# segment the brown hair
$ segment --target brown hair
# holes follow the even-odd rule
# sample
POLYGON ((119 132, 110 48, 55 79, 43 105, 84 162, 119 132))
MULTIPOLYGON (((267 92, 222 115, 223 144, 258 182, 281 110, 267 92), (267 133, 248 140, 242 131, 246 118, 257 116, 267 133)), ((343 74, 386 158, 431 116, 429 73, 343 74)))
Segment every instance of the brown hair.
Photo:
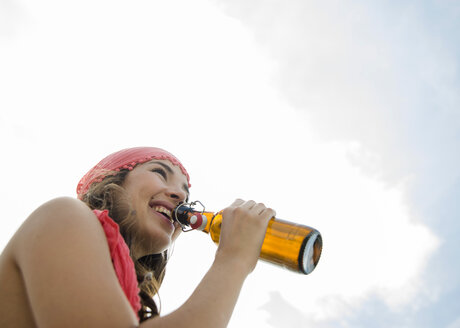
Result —
POLYGON ((82 200, 92 209, 105 210, 109 210, 109 216, 120 226, 120 232, 124 239, 130 250, 131 257, 134 263, 140 290, 141 308, 138 314, 141 322, 158 315, 160 311, 152 297, 157 294, 163 280, 168 256, 166 251, 160 254, 155 254, 144 256, 139 259, 133 258, 133 248, 136 244, 136 236, 133 231, 135 220, 135 213, 132 209, 122 186, 121 186, 129 171, 127 170, 123 170, 106 175, 102 182, 96 182, 92 184, 87 192, 83 195, 82 200))

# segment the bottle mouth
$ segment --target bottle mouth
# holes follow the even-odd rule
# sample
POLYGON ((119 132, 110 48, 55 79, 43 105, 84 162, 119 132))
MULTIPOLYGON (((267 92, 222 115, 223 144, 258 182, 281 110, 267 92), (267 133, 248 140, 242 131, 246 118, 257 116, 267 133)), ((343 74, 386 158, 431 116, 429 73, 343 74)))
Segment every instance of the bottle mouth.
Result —
POLYGON ((300 260, 300 269, 304 274, 308 274, 312 272, 315 268, 320 258, 322 250, 322 239, 321 235, 318 231, 314 230, 309 235, 304 242, 304 249, 301 256, 300 260))

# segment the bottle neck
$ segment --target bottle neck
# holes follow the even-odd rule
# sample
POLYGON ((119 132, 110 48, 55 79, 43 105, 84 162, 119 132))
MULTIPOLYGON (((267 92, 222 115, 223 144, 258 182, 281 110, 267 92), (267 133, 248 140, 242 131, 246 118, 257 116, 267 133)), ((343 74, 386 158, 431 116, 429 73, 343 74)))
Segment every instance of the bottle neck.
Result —
POLYGON ((220 215, 220 213, 206 212, 202 212, 201 215, 205 216, 207 220, 206 224, 202 230, 203 232, 208 233, 210 232, 211 226, 215 217, 218 215, 220 215))
POLYGON ((173 218, 181 224, 183 231, 195 230, 200 230, 206 233, 210 232, 212 222, 215 216, 220 213, 216 213, 207 211, 198 211, 191 207, 187 205, 183 204, 178 206, 173 212, 173 218))

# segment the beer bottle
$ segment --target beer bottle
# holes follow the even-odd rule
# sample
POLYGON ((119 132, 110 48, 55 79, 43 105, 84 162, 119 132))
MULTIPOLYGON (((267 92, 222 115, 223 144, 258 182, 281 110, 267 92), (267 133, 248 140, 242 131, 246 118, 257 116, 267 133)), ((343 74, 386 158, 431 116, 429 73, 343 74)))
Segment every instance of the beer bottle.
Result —
MULTIPOLYGON (((322 250, 322 238, 320 233, 315 229, 308 226, 294 223, 273 217, 269 222, 259 258, 268 262, 302 274, 308 274, 312 272, 319 261, 322 250)), ((173 218, 180 223, 183 231, 200 230, 209 234, 215 243, 219 243, 222 219, 222 211, 216 213, 205 211, 203 205, 198 201, 188 203, 183 203, 176 207, 173 213, 173 218), (192 208, 198 203, 203 206, 203 210, 199 211, 192 208)))

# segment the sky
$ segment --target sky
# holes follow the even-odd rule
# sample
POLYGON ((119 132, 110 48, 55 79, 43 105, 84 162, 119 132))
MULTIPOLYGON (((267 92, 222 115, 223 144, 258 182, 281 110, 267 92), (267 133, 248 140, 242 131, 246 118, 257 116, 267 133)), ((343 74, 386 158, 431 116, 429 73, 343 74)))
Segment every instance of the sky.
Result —
MULTIPOLYGON (((114 151, 131 146, 157 146, 172 152, 181 160, 191 176, 191 199, 201 200, 208 210, 218 211, 239 198, 256 200, 276 209, 277 217, 314 227, 321 232, 325 248, 316 269, 306 277, 260 261, 244 286, 228 327, 383 327, 460 328, 460 293, 460 220, 460 103, 459 56, 460 4, 453 0, 423 1, 233 1, 217 0, 179 1, 58 1, 0 0, 0 143, 3 153, 0 167, 3 173, 0 203, 4 212, 0 221, 0 250, 32 211, 51 198, 74 195, 77 182, 98 160, 114 151)), ((216 247, 201 231, 184 233, 175 244, 160 295, 163 313, 171 312, 186 300, 211 265, 216 247)))

